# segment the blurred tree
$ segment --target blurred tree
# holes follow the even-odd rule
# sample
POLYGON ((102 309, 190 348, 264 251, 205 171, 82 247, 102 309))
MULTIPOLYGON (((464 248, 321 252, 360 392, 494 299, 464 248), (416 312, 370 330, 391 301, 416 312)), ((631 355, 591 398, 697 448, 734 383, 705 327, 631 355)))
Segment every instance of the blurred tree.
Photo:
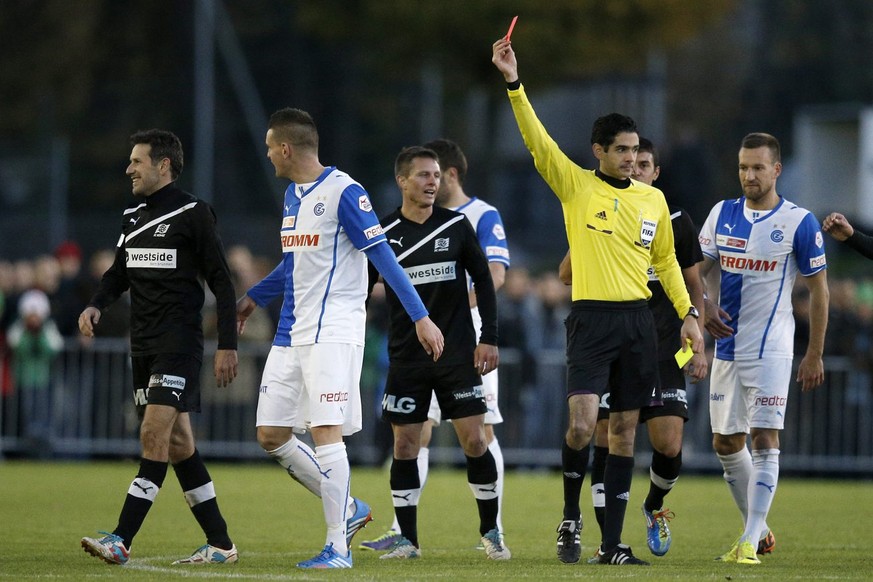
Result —
MULTIPOLYGON (((4 0, 0 12, 0 67, 3 77, 0 87, 0 137, 15 136, 20 142, 25 135, 36 148, 44 147, 50 138, 60 135, 72 138, 71 163, 75 169, 71 175, 71 209, 92 208, 96 204, 117 207, 127 159, 127 138, 135 129, 160 126, 188 128, 191 109, 178 105, 191 103, 190 87, 184 83, 191 66, 190 31, 180 29, 188 25, 184 17, 186 9, 173 0, 153 0, 147 3, 104 0, 4 0), (104 178, 92 181, 86 178, 91 172, 104 178)), ((183 141, 189 136, 180 130, 183 141)))
POLYGON ((810 104, 854 102, 873 103, 873 69, 865 64, 873 50, 873 2, 867 0, 745 0, 740 9, 702 29, 700 34, 669 53, 668 77, 671 141, 663 150, 666 172, 662 172, 661 184, 667 192, 682 194, 682 202, 697 221, 703 221, 708 210, 718 199, 738 195, 736 168, 738 146, 742 137, 752 131, 768 131, 780 139, 787 160, 792 156, 794 117, 799 107, 810 104), (706 167, 714 172, 710 182, 699 178, 706 167))
MULTIPOLYGON (((422 112, 425 101, 441 110, 443 133, 464 143, 474 111, 492 117, 503 99, 499 77, 490 62, 490 43, 504 33, 513 15, 520 15, 513 36, 527 87, 542 90, 565 82, 634 77, 647 71, 647 55, 665 55, 669 107, 668 138, 693 151, 703 142, 720 177, 702 195, 720 199, 736 190, 735 146, 746 131, 767 130, 778 135, 790 153, 792 118, 798 105, 838 101, 873 101, 873 70, 865 61, 873 51, 873 2, 866 0, 446 0, 431 3, 400 0, 245 0, 223 0, 267 112, 289 104, 312 111, 320 126, 325 162, 341 165, 374 191, 384 184, 394 195, 390 163, 399 147, 422 140, 422 112)), ((186 145, 192 143, 193 0, 0 0, 0 154, 12 157, 28 148, 39 152, 55 135, 71 138, 70 210, 82 216, 103 208, 113 216, 130 187, 124 176, 128 134, 142 127, 167 126, 178 133, 186 145)), ((272 215, 277 184, 264 182, 254 149, 221 55, 216 69, 216 199, 220 216, 272 215)), ((699 195, 702 160, 670 159, 671 144, 664 144, 668 182, 671 172, 683 173, 689 196, 699 195)), ((490 160, 475 160, 474 179, 495 169, 490 160)), ((487 155, 494 155, 492 141, 481 146, 487 155)), ((493 118, 481 124, 494 132, 493 118)))
POLYGON ((702 26, 722 18, 726 12, 737 5, 737 0, 625 0, 621 2, 605 2, 598 0, 516 0, 510 1, 488 0, 443 0, 439 2, 410 2, 403 0, 381 0, 375 1, 319 0, 301 3, 298 13, 301 28, 337 42, 352 43, 359 46, 355 54, 375 69, 396 74, 405 71, 414 74, 422 62, 437 58, 463 89, 479 83, 491 83, 496 75, 490 63, 490 43, 505 33, 513 15, 520 15, 513 36, 519 40, 519 52, 527 62, 537 64, 525 70, 525 77, 541 83, 575 75, 613 70, 632 73, 640 67, 639 54, 654 46, 671 48, 697 33, 702 26))
POLYGON ((422 70, 440 75, 445 107, 447 133, 462 136, 467 113, 463 103, 474 87, 487 88, 490 100, 504 98, 492 89, 499 84, 499 76, 490 61, 490 44, 506 31, 513 15, 520 15, 513 36, 526 85, 542 87, 576 77, 610 73, 632 75, 645 71, 646 59, 640 57, 656 47, 662 49, 679 45, 737 5, 737 0, 626 0, 618 3, 593 0, 505 0, 443 0, 439 2, 317 0, 300 3, 297 14, 299 27, 309 33, 348 47, 346 57, 363 67, 367 81, 360 107, 371 123, 393 123, 401 136, 406 125, 406 145, 421 136, 409 132, 419 126, 410 122, 420 115, 417 91, 422 70))
POLYGON ((100 24, 103 0, 87 0, 75 6, 68 2, 31 0, 27 1, 5 1, 0 4, 0 67, 3 77, 0 90, 3 114, 0 118, 0 134, 20 133, 46 122, 45 116, 53 114, 62 118, 87 106, 95 83, 95 63, 100 57, 101 48, 94 43, 100 24))

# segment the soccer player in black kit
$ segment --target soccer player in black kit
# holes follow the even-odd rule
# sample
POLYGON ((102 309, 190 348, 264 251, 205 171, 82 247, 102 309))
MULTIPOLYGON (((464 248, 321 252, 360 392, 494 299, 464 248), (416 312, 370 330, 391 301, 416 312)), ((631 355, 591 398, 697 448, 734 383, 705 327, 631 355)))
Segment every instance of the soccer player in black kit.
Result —
MULTIPOLYGON (((381 559, 412 559, 421 557, 417 528, 417 504, 421 491, 417 463, 423 425, 426 421, 431 395, 436 394, 445 418, 451 419, 466 457, 468 482, 475 496, 479 512, 482 543, 489 559, 508 560, 511 552, 502 544, 496 522, 498 509, 497 472, 495 461, 487 446, 484 427, 485 403, 481 387, 481 376, 494 370, 498 366, 496 297, 487 260, 470 223, 463 214, 434 206, 440 175, 437 153, 422 147, 410 147, 401 151, 395 162, 395 177, 402 194, 402 206, 380 221, 398 261, 410 278, 434 321, 447 336, 442 357, 436 362, 421 350, 414 329, 392 288, 385 286, 389 312, 389 367, 382 407, 382 418, 391 423, 394 435, 394 452, 390 475, 392 499, 402 536, 381 559), (466 272, 471 275, 483 323, 480 338, 476 338, 469 305, 466 272)), ((370 265, 370 287, 375 284, 379 273, 370 265)))
POLYGON ((141 420, 140 435, 142 454, 139 470, 129 488, 115 529, 101 538, 82 538, 81 544, 86 552, 111 564, 123 565, 128 562, 131 544, 152 505, 171 463, 190 509, 206 535, 206 543, 189 556, 173 564, 230 564, 239 558, 219 509, 212 480, 195 446, 189 412, 200 412, 199 378, 203 356, 202 309, 205 295, 201 280, 205 280, 217 299, 218 343, 214 364, 215 379, 220 388, 230 383, 237 374, 236 298, 222 244, 215 229, 215 213, 209 205, 176 187, 175 182, 184 167, 181 142, 173 133, 157 129, 134 133, 130 138, 132 149, 126 173, 131 178, 135 204, 124 211, 114 264, 104 273, 99 288, 79 318, 80 333, 91 338, 103 312, 129 288, 131 297, 131 355, 135 404, 141 420))

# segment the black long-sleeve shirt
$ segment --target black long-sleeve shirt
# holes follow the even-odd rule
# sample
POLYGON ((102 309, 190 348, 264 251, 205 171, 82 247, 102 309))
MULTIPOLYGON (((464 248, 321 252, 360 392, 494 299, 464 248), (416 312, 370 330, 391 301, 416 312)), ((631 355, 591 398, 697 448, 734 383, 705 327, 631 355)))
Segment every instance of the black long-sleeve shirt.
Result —
MULTIPOLYGON (((414 327, 393 290, 386 284, 386 297, 390 313, 389 344, 389 359, 392 366, 442 366, 471 364, 477 342, 470 309, 466 272, 471 276, 477 298, 477 303, 482 320, 482 328, 478 342, 497 346, 497 302, 488 262, 470 222, 464 214, 435 206, 432 214, 422 225, 404 218, 399 209, 380 220, 391 248, 419 294, 433 321, 441 330, 445 339, 444 353, 436 364, 421 348, 414 327)), ((371 262, 370 267, 370 289, 379 275, 371 262)))
MULTIPOLYGON (((683 320, 678 318, 672 304, 655 274, 653 269, 649 269, 649 289, 653 292, 648 304, 651 310, 655 321, 658 338, 659 361, 672 360, 677 346, 681 345, 681 331, 683 320)), ((680 268, 685 269, 703 261, 704 257, 699 243, 697 230, 692 220, 685 210, 669 204, 670 215, 674 238, 674 247, 680 268)))
POLYGON ((868 235, 861 232, 857 229, 854 229, 854 234, 845 241, 844 241, 846 245, 858 252, 868 259, 873 259, 873 236, 868 235))
POLYGON ((218 321, 218 349, 233 349, 237 348, 235 294, 222 244, 215 227, 216 219, 213 209, 206 203, 170 184, 124 211, 122 219, 122 233, 117 245, 114 264, 104 274, 98 289, 88 304, 102 310, 112 304, 126 290, 131 289, 131 355, 138 356, 165 353, 188 354, 203 358, 202 310, 204 299, 203 280, 207 283, 216 297, 218 321))

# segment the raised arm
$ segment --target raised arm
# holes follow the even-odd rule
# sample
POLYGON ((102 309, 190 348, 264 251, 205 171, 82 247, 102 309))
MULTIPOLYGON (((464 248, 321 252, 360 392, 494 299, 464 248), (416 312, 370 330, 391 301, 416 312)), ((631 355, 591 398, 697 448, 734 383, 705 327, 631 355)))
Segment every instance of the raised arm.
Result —
POLYGON ((517 61, 511 45, 504 37, 492 44, 492 61, 507 81, 507 92, 513 112, 525 145, 532 155, 536 169, 560 200, 564 201, 577 194, 580 168, 561 150, 538 118, 519 80, 517 61))
POLYGON ((513 83, 519 80, 517 59, 510 42, 503 37, 492 44, 492 61, 497 68, 503 75, 507 83, 513 83))

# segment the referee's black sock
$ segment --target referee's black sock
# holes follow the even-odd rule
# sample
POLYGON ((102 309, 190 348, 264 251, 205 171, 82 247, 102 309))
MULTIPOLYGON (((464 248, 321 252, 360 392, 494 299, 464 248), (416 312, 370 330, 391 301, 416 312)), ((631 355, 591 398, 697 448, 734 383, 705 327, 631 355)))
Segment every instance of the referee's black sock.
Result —
POLYGON ((226 522, 222 516, 217 502, 214 484, 196 448, 194 454, 187 459, 173 466, 177 478, 180 484, 187 502, 193 514, 206 535, 208 544, 224 550, 232 549, 233 544, 228 534, 226 522))
POLYGON ((130 549, 133 539, 141 527, 164 481, 169 463, 155 461, 142 458, 137 476, 131 483, 120 514, 118 524, 113 533, 121 537, 126 548, 130 549))
POLYGON ((626 509, 630 494, 630 489, 634 464, 634 458, 609 454, 607 458, 604 478, 605 500, 605 519, 602 546, 604 552, 611 550, 621 542, 621 536, 626 509))
POLYGON ((565 520, 581 520, 580 500, 581 490, 587 470, 589 459, 589 446, 585 445, 581 450, 572 449, 564 439, 562 443, 562 463, 564 502, 563 515, 565 520))

